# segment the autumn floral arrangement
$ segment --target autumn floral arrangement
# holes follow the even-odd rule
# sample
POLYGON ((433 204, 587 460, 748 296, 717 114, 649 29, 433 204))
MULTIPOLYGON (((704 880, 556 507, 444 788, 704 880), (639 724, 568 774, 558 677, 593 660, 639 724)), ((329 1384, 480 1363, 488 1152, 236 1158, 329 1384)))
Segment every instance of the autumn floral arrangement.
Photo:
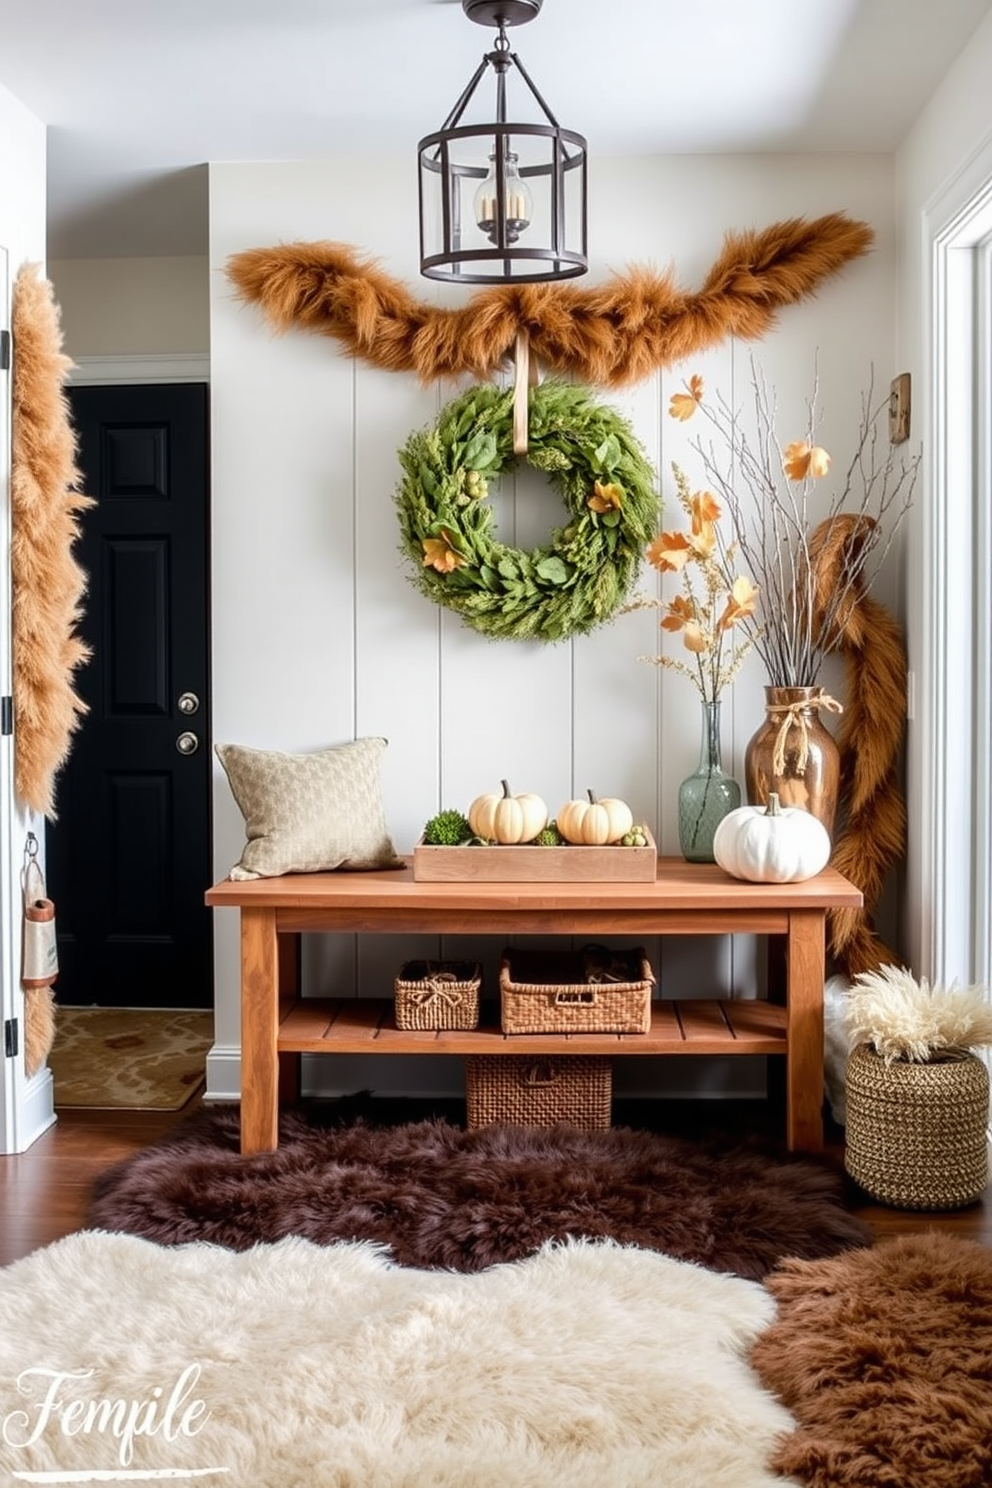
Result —
POLYGON ((679 575, 682 590, 667 600, 640 594, 627 609, 653 608, 662 610, 660 628, 681 635, 684 656, 667 652, 640 658, 688 677, 698 690, 703 706, 703 727, 699 770, 680 784, 678 799, 680 846, 688 861, 713 861, 713 836, 720 819, 740 805, 740 786, 722 767, 720 743, 720 694, 734 679, 755 640, 742 626, 753 615, 758 593, 748 575, 735 573, 736 544, 721 541, 717 531, 723 509, 709 491, 693 492, 685 472, 676 464, 672 466, 679 501, 688 522, 688 530, 663 530, 646 548, 646 558, 660 573, 679 575))
POLYGON ((683 646, 691 660, 669 653, 640 658, 686 676, 696 687, 704 704, 717 704, 724 689, 733 681, 754 642, 754 636, 743 631, 742 622, 753 616, 758 593, 749 577, 732 572, 738 548, 718 540, 718 524, 723 513, 720 505, 709 491, 693 492, 685 472, 677 464, 672 467, 679 501, 688 521, 688 530, 662 531, 646 548, 647 561, 662 574, 679 574, 683 591, 666 600, 640 594, 629 609, 656 608, 662 611, 660 626, 664 631, 681 635, 683 646))
MULTIPOLYGON (((836 741, 840 756, 838 834, 834 838, 831 865, 863 890, 863 907, 828 912, 828 948, 834 964, 849 975, 876 968, 894 957, 875 932, 872 917, 888 871, 904 851, 906 814, 898 763, 905 717, 906 652, 899 622, 869 593, 913 499, 921 456, 890 445, 885 438, 889 399, 877 398, 869 378, 850 455, 840 470, 818 438, 819 385, 815 377, 802 437, 784 443, 777 433, 775 399, 751 357, 751 410, 748 418, 719 395, 708 399, 702 378, 692 375, 671 401, 670 414, 683 423, 693 418, 704 427, 693 443, 709 494, 725 511, 732 540, 726 549, 718 526, 716 560, 729 587, 740 563, 754 582, 758 602, 739 622, 765 665, 767 690, 790 689, 810 702, 779 699, 765 710, 774 748, 767 762, 772 777, 794 772, 796 801, 816 813, 815 794, 803 771, 814 728, 803 717, 807 705, 844 713, 836 741), (823 662, 831 652, 843 658, 847 690, 843 708, 818 685, 823 662)), ((762 800, 758 770, 747 785, 751 800, 762 800)))

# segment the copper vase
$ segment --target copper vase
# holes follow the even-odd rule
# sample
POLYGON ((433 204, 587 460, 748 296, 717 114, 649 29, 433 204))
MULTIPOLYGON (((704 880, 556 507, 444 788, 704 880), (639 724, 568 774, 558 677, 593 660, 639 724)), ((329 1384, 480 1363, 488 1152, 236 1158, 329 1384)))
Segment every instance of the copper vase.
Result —
POLYGON ((833 736, 821 721, 819 700, 825 696, 822 687, 787 687, 765 686, 766 719, 748 743, 745 754, 745 784, 749 805, 766 804, 770 793, 777 792, 781 806, 800 807, 818 817, 832 837, 838 800, 840 765, 839 750, 833 736))

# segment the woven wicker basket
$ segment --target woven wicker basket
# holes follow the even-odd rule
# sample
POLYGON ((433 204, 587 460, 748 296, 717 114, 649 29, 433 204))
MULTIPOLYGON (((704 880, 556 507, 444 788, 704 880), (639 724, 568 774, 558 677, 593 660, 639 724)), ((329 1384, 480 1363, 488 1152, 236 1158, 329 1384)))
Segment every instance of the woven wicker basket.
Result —
POLYGON ((609 1057, 587 1056, 524 1056, 485 1055, 465 1057, 465 1077, 467 1124, 471 1129, 496 1122, 543 1127, 563 1122, 589 1130, 609 1128, 611 1120, 612 1061, 609 1057))
POLYGON ((987 1126, 989 1113, 989 1074, 982 1061, 970 1053, 953 1060, 931 1063, 886 1062, 870 1047, 862 1044, 851 1053, 846 1076, 846 1170, 869 1195, 893 1207, 918 1210, 941 1210, 958 1208, 980 1199, 988 1182, 987 1126))
POLYGON ((438 961, 420 960, 404 963, 395 982, 395 1016, 397 1027, 406 1030, 473 1030, 479 1025, 479 997, 482 973, 480 964, 473 962, 438 961))
POLYGON ((652 989, 655 979, 643 947, 614 951, 592 944, 576 952, 509 948, 504 951, 500 973, 501 1025, 505 1034, 594 1032, 601 1033, 646 1033, 650 1030, 652 989))

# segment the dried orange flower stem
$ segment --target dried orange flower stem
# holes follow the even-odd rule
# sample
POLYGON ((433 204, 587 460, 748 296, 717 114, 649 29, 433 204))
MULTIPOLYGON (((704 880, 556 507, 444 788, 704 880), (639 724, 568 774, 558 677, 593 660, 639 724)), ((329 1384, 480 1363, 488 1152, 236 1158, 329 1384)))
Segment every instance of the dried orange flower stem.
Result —
POLYGON ((732 575, 735 549, 721 544, 718 525, 723 510, 709 491, 693 493, 685 473, 676 465, 672 465, 680 504, 689 520, 689 532, 661 532, 646 549, 647 560, 662 573, 678 573, 684 591, 669 601, 641 594, 628 609, 656 608, 664 611, 659 626, 668 633, 681 635, 683 646, 692 660, 668 653, 639 658, 685 675, 694 683, 704 702, 717 702, 724 688, 732 682, 755 641, 742 626, 753 614, 757 593, 748 577, 732 575))

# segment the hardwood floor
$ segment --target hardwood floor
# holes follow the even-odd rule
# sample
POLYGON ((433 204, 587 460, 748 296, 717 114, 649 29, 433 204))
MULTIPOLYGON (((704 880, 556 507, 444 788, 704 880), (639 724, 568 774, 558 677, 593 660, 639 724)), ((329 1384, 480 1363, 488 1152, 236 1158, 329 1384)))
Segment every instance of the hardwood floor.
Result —
MULTIPOLYGON (((0 1157, 0 1264, 6 1265, 84 1226, 91 1183, 103 1169, 157 1140, 195 1108, 190 1104, 181 1112, 62 1110, 58 1122, 23 1155, 0 1157)), ((930 1214, 895 1210, 871 1202, 844 1177, 846 1204, 867 1220, 879 1238, 936 1228, 992 1247, 992 1183, 981 1202, 962 1210, 930 1214)), ((690 1106, 656 1101, 648 1114, 644 1106, 616 1112, 615 1121, 685 1135, 714 1125, 727 1126, 726 1103, 694 1102, 690 1106)), ((414 1120, 433 1113, 458 1121, 458 1101, 427 1106, 411 1102, 367 1103, 362 1114, 377 1106, 372 1119, 414 1120)), ((729 1125, 738 1134, 761 1127, 761 1104, 749 1103, 729 1125)), ((843 1171, 842 1134, 835 1129, 828 1133, 827 1156, 843 1171)))
POLYGON ((23 1154, 0 1157, 0 1263, 7 1264, 84 1226, 91 1182, 104 1168, 154 1142, 192 1108, 173 1113, 133 1111, 69 1110, 59 1113, 58 1123, 47 1131, 23 1154))

